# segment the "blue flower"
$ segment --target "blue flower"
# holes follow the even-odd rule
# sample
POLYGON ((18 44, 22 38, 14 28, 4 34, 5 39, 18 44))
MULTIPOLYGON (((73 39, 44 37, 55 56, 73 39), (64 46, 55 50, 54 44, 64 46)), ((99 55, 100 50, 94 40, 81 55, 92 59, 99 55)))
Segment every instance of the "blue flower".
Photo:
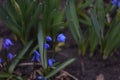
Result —
POLYGON ((117 0, 112 0, 112 3, 115 5, 117 5, 117 0))
POLYGON ((40 62, 40 53, 36 50, 34 50, 34 54, 31 61, 35 61, 40 62))
POLYGON ((0 59, 0 63, 1 65, 3 61, 1 57, 0 59))
POLYGON ((50 45, 46 43, 44 45, 45 50, 46 49, 50 48, 50 45))
POLYGON ((37 80, 47 80, 47 79, 41 76, 39 76, 38 75, 37 80))
POLYGON ((52 58, 48 60, 48 64, 51 68, 52 67, 54 62, 55 62, 55 59, 52 58))
POLYGON ((46 41, 51 42, 52 40, 53 39, 49 36, 46 36, 46 41))
POLYGON ((15 56, 11 53, 8 53, 8 57, 11 61, 14 57, 15 56))
POLYGON ((118 3, 118 7, 120 8, 120 0, 118 3))
POLYGON ((5 49, 8 49, 8 47, 14 45, 10 39, 8 38, 6 38, 3 45, 5 49))
POLYGON ((57 41, 60 42, 65 42, 66 38, 64 34, 59 34, 57 37, 57 41))
POLYGON ((112 4, 120 8, 120 0, 112 0, 112 4))

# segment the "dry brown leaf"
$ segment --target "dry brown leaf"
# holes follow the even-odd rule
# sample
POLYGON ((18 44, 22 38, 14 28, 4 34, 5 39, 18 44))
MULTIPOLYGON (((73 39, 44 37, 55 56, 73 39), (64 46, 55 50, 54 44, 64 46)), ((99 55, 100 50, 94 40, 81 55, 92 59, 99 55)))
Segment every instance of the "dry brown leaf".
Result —
POLYGON ((0 52, 2 49, 4 40, 2 39, 4 38, 0 38, 0 52))
POLYGON ((103 74, 99 74, 96 78, 96 80, 104 80, 104 75, 103 74))

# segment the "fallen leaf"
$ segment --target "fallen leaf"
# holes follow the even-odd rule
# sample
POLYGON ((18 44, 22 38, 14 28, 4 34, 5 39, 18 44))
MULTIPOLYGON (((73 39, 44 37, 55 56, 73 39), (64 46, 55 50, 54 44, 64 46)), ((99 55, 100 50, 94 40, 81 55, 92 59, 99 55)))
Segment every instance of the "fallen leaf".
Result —
POLYGON ((0 52, 2 50, 3 44, 3 38, 0 38, 0 52))
POLYGON ((103 74, 99 74, 96 78, 96 80, 104 80, 104 75, 103 74))

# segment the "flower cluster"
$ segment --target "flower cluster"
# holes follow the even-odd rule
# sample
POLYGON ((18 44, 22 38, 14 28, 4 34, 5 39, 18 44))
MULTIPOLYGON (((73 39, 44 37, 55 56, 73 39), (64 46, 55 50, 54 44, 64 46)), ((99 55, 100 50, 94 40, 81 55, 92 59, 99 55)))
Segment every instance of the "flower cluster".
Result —
MULTIPOLYGON (((40 53, 36 50, 34 50, 34 54, 31 61, 35 61, 40 62, 40 53)), ((60 42, 65 42, 66 38, 64 34, 59 34, 57 37, 57 41, 60 42)), ((51 68, 53 65, 53 63, 56 61, 52 58, 48 60, 48 64, 51 68)), ((52 40, 53 39, 49 36, 46 36, 46 42, 51 42, 52 40)), ((45 49, 49 49, 50 47, 51 46, 47 43, 45 43, 44 46, 45 49)))
MULTIPOLYGON (((56 40, 58 41, 56 42, 65 42, 66 38, 64 34, 62 34, 62 33, 58 35, 56 40)), ((53 41, 51 40, 53 39, 49 36, 46 36, 46 41, 49 42, 53 41)), ((46 49, 50 48, 50 45, 47 43, 45 43, 44 46, 45 50, 46 49)))
MULTIPOLYGON (((34 54, 31 61, 35 61, 40 62, 40 53, 36 50, 34 50, 34 54)), ((48 60, 48 64, 51 68, 52 67, 54 62, 55 62, 55 59, 51 58, 48 60)))
POLYGON ((120 0, 112 0, 112 4, 120 8, 120 0))
MULTIPOLYGON (((4 41, 3 46, 6 51, 7 51, 9 47, 14 45, 12 41, 8 38, 7 37, 4 41)), ((12 60, 14 57, 14 55, 12 53, 8 52, 8 56, 7 54, 8 59, 12 60)), ((2 64, 3 60, 4 59, 0 58, 0 64, 2 64)))
MULTIPOLYGON (((35 61, 40 62, 40 53, 36 50, 34 50, 33 54, 34 52, 34 54, 31 61, 35 61)), ((52 42, 52 38, 50 36, 46 36, 46 43, 44 44, 44 48, 47 49, 51 48, 49 47, 51 46, 47 43, 52 42)), ((59 42, 65 42, 66 38, 64 35, 65 34, 59 34, 56 39, 58 43, 59 42)), ((48 60, 48 65, 49 67, 53 67, 53 65, 55 61, 55 59, 51 58, 49 59, 48 60)), ((38 76, 37 79, 40 80, 47 80, 47 79, 41 76, 38 76)))

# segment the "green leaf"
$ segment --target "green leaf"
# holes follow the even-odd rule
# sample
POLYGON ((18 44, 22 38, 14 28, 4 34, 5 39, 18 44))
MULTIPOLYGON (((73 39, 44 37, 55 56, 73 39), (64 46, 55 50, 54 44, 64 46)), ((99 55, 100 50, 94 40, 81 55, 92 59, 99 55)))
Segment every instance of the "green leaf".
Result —
POLYGON ((78 19, 76 12, 75 5, 74 4, 74 0, 70 0, 69 3, 69 4, 66 9, 66 13, 67 19, 68 20, 70 24, 69 27, 72 33, 74 38, 76 41, 76 42, 81 43, 82 43, 83 38, 82 35, 82 29, 81 31, 78 19))
POLYGON ((104 52, 103 58, 106 59, 111 53, 112 55, 112 51, 114 51, 114 49, 118 48, 120 44, 120 33, 119 35, 120 28, 120 24, 119 22, 116 26, 112 26, 111 28, 105 37, 105 39, 103 43, 103 54, 104 52))
POLYGON ((95 27, 89 26, 88 31, 88 39, 87 39, 89 43, 90 47, 90 57, 92 57, 95 49, 97 48, 98 42, 98 38, 94 28, 95 27))
POLYGON ((9 73, 13 73, 14 70, 19 61, 20 61, 28 50, 32 44, 32 41, 30 41, 23 49, 22 51, 21 49, 21 51, 15 58, 10 65, 8 69, 9 73))
POLYGON ((75 61, 75 58, 71 58, 73 59, 70 59, 66 61, 60 65, 55 69, 46 76, 44 77, 49 78, 53 76, 57 73, 62 69, 70 64, 74 61, 75 61))
POLYGON ((44 69, 47 69, 47 59, 46 52, 44 48, 45 39, 43 38, 45 38, 44 35, 43 31, 42 26, 43 25, 39 24, 38 33, 38 42, 39 50, 41 57, 40 55, 41 59, 42 65, 44 69))
POLYGON ((3 78, 7 78, 13 76, 13 75, 8 73, 2 72, 0 72, 0 79, 3 78))
POLYGON ((11 0, 11 2, 14 7, 16 11, 16 13, 17 11, 19 15, 20 15, 21 17, 22 13, 21 9, 19 5, 15 0, 11 0))
POLYGON ((101 44, 101 39, 100 28, 99 21, 98 23, 97 17, 94 10, 91 10, 90 15, 93 26, 99 39, 99 40, 101 44))
POLYGON ((93 2, 93 0, 86 0, 85 3, 83 3, 79 2, 77 7, 78 13, 80 10, 80 12, 91 5, 93 2))
POLYGON ((96 10, 96 14, 99 16, 97 16, 99 23, 100 31, 101 37, 103 40, 104 35, 103 37, 104 32, 105 20, 106 17, 104 7, 103 0, 96 0, 96 6, 95 4, 96 10))

